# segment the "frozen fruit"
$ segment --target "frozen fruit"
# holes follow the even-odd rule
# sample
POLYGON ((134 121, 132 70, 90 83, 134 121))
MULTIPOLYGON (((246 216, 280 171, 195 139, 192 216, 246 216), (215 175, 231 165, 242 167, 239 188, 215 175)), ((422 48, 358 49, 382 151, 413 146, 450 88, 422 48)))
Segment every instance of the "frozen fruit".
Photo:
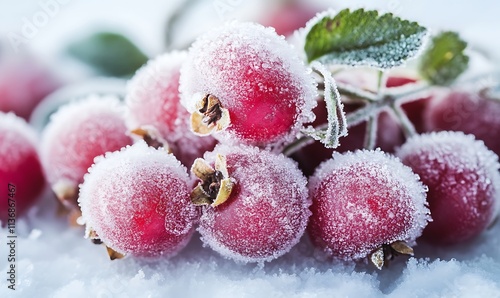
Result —
POLYGON ((410 246, 421 233, 430 217, 425 198, 425 187, 409 167, 405 166, 397 159, 379 150, 373 151, 364 150, 342 154, 334 153, 333 158, 321 164, 309 181, 310 195, 312 199, 311 216, 308 231, 313 243, 335 258, 343 260, 355 260, 369 256, 374 264, 379 268, 396 253, 412 254, 410 246))
POLYGON ((190 131, 189 112, 180 104, 179 91, 179 74, 180 68, 186 57, 186 52, 170 52, 162 55, 151 61, 139 70, 129 82, 126 99, 127 113, 127 125, 131 130, 142 129, 152 134, 151 129, 156 129, 160 137, 167 142, 169 148, 180 161, 187 166, 191 166, 195 158, 202 156, 204 152, 212 150, 217 142, 211 137, 199 137, 190 131))
POLYGON ((196 133, 203 135, 215 132, 214 136, 224 142, 237 142, 261 147, 274 148, 294 138, 304 123, 314 121, 314 115, 311 110, 315 106, 316 90, 315 83, 310 73, 291 46, 271 28, 266 28, 258 24, 231 22, 198 38, 189 50, 187 59, 181 70, 180 82, 181 102, 191 114, 192 128, 196 133))
POLYGON ((289 36, 296 30, 305 26, 307 22, 315 16, 319 11, 321 10, 309 2, 293 1, 278 1, 280 4, 270 10, 258 21, 265 26, 273 27, 279 35, 289 36))
POLYGON ((163 148, 157 149, 150 147, 141 141, 120 151, 108 153, 103 157, 99 157, 89 171, 80 187, 79 204, 82 211, 82 218, 86 225, 87 237, 100 240, 113 251, 123 255, 131 255, 149 257, 162 255, 168 257, 173 255, 179 251, 186 245, 192 234, 196 212, 195 207, 190 203, 189 184, 189 177, 186 169, 173 155, 168 153, 163 148))
POLYGON ((429 131, 440 131, 444 130, 461 131, 467 134, 472 134, 478 139, 483 141, 487 147, 498 155, 500 154, 500 139, 497 132, 500 131, 500 101, 492 98, 488 98, 487 93, 469 91, 455 90, 435 100, 427 108, 425 114, 427 127, 429 131))
POLYGON ((36 148, 37 140, 37 136, 24 120, 11 113, 5 114, 0 112, 0 185, 3 193, 0 197, 0 220, 4 225, 9 217, 18 217, 24 214, 40 195, 44 189, 45 183, 45 178, 36 148), (9 199, 15 200, 15 207, 6 208, 11 205, 9 199), (10 216, 10 213, 14 213, 14 216, 10 216))
POLYGON ((42 65, 32 57, 25 55, 16 55, 2 56, 0 53, 0 111, 8 112, 11 111, 24 119, 28 120, 33 110, 42 99, 61 85, 60 81, 42 65))
POLYGON ((191 171, 203 181, 192 192, 193 203, 204 205, 198 231, 200 232, 203 242, 225 257, 244 262, 260 262, 273 260, 287 252, 298 242, 305 229, 310 212, 308 209, 310 202, 307 197, 306 179, 292 160, 282 155, 277 155, 254 147, 218 145, 213 152, 205 153, 205 159, 197 159, 191 171))
POLYGON ((94 158, 109 151, 115 151, 133 142, 126 133, 127 131, 123 117, 123 107, 117 98, 111 96, 107 97, 91 96, 90 97, 65 105, 52 115, 50 122, 43 131, 41 147, 41 156, 48 180, 57 196, 65 206, 71 209, 76 206, 76 200, 78 185, 83 181, 83 177, 87 170, 93 163, 94 158))
POLYGON ((423 183, 428 186, 429 190, 427 198, 433 219, 425 229, 422 236, 430 242, 437 244, 452 244, 468 240, 480 234, 490 223, 495 215, 496 202, 500 197, 500 179, 498 157, 484 146, 483 142, 476 141, 472 135, 466 135, 461 132, 445 132, 418 135, 408 140, 400 149, 397 154, 405 164, 411 167, 420 177, 423 183))

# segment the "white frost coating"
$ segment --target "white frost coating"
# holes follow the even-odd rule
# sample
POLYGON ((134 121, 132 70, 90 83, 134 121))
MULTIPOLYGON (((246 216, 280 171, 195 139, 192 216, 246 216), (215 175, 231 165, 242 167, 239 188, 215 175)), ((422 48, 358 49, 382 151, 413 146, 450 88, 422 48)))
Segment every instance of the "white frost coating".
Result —
MULTIPOLYGON (((473 135, 467 135, 462 132, 441 131, 443 132, 434 132, 415 136, 409 139, 402 147, 397 150, 396 155, 402 159, 410 155, 416 157, 420 157, 421 161, 417 164, 424 169, 427 160, 434 160, 438 161, 449 169, 459 173, 473 172, 475 177, 467 182, 472 184, 467 191, 467 197, 473 198, 476 192, 491 185, 496 204, 495 209, 497 215, 500 207, 500 180, 498 156, 486 147, 483 141, 476 140, 473 135), (433 147, 433 151, 428 149, 433 147)), ((439 168, 432 168, 425 172, 436 174, 428 178, 433 181, 437 179, 441 180, 440 175, 441 172, 439 168)), ((492 220, 496 217, 493 215, 492 220)))
POLYGON ((316 235, 323 235, 325 241, 336 248, 334 252, 330 246, 325 247, 325 252, 346 260, 365 258, 370 252, 384 244, 388 244, 398 241, 404 241, 413 246, 430 219, 426 198, 426 188, 420 181, 418 176, 408 167, 402 164, 400 160, 379 150, 372 151, 362 150, 341 154, 335 152, 330 160, 323 162, 309 180, 310 195, 313 200, 313 209, 318 208, 322 210, 321 215, 315 214, 311 219, 311 228, 318 224, 322 230, 316 235), (374 239, 371 241, 379 241, 380 236, 371 236, 387 233, 385 242, 375 243, 359 243, 357 239, 374 239), (382 215, 378 212, 373 214, 372 207, 373 203, 369 201, 371 197, 378 198, 376 204, 375 210, 381 208, 387 212, 382 215), (401 232, 381 232, 393 225, 401 232), (331 210, 330 204, 340 205, 340 209, 331 210), (359 197, 352 197, 355 187, 359 197), (394 218, 397 213, 401 218, 394 218), (325 220, 323 215, 331 219, 325 220), (365 230, 356 230, 363 227, 365 230))
POLYGON ((13 113, 6 113, 0 112, 0 136, 1 140, 0 147, 0 156, 2 157, 2 161, 0 165, 0 169, 4 169, 6 170, 15 165, 18 164, 20 157, 25 156, 31 152, 36 151, 36 145, 38 142, 37 136, 33 129, 27 124, 25 120, 17 116, 13 113))
POLYGON ((195 207, 190 203, 188 186, 190 181, 185 167, 171 154, 162 149, 154 149, 141 141, 120 151, 110 152, 95 159, 95 164, 89 169, 89 173, 85 175, 84 183, 80 185, 79 204, 81 208, 83 221, 86 225, 87 234, 92 228, 104 243, 119 252, 140 255, 163 255, 169 257, 175 254, 186 245, 191 236, 193 228, 193 221, 196 216, 195 207))
POLYGON ((152 60, 136 72, 134 76, 128 83, 126 101, 126 124, 129 129, 144 128, 151 126, 155 127, 166 141, 176 157, 186 166, 190 166, 195 158, 200 157, 206 151, 214 148, 216 141, 211 137, 201 138, 190 131, 190 115, 180 103, 179 88, 179 69, 186 59, 187 52, 174 51, 163 54, 152 60))
POLYGON ((125 100, 127 108, 126 115, 127 125, 130 129, 134 129, 144 125, 154 125, 162 134, 165 137, 172 133, 175 127, 175 123, 180 107, 178 90, 179 70, 187 55, 185 51, 180 52, 175 51, 163 54, 151 60, 137 71, 127 85, 127 95, 125 100))
POLYGON ((116 96, 105 96, 91 95, 69 103, 59 108, 57 112, 52 115, 49 123, 43 131, 40 149, 40 155, 50 183, 54 184, 64 180, 76 187, 83 177, 93 158, 108 151, 114 151, 132 142, 126 134, 126 129, 124 121, 124 107, 116 96), (85 155, 94 152, 99 153, 90 157, 85 155), (84 169, 77 168, 85 164, 84 169))
POLYGON ((304 123, 312 122, 315 118, 312 109, 316 104, 315 99, 317 95, 316 84, 311 74, 311 70, 305 67, 292 46, 288 44, 282 36, 278 36, 273 28, 265 28, 259 24, 231 22, 198 38, 189 50, 188 59, 181 69, 180 85, 181 97, 181 103, 190 111, 194 111, 196 102, 200 100, 196 94, 212 94, 219 99, 223 107, 228 109, 233 123, 226 130, 216 133, 215 137, 222 141, 238 142, 267 147, 269 143, 259 145, 260 141, 247 139, 235 125, 233 111, 237 110, 241 117, 251 118, 256 122, 265 118, 280 118, 293 117, 292 126, 288 131, 281 132, 270 141, 271 145, 280 145, 294 138, 304 123), (254 93, 262 97, 272 98, 273 104, 269 101, 268 112, 264 115, 257 115, 256 111, 247 111, 243 109, 259 99, 252 97, 254 93), (283 115, 282 109, 291 107, 288 103, 293 101, 297 106, 289 115, 283 115), (294 98, 289 98, 290 94, 294 94, 294 98))
POLYGON ((229 177, 235 181, 236 185, 227 201, 215 208, 209 207, 203 210, 198 230, 204 243, 225 257, 241 262, 263 262, 273 260, 289 251, 292 247, 298 243, 306 227, 310 212, 308 208, 311 203, 308 197, 306 180, 294 161, 282 155, 277 155, 254 147, 217 145, 213 152, 206 153, 204 157, 209 163, 214 163, 216 154, 224 155, 227 161, 229 177))

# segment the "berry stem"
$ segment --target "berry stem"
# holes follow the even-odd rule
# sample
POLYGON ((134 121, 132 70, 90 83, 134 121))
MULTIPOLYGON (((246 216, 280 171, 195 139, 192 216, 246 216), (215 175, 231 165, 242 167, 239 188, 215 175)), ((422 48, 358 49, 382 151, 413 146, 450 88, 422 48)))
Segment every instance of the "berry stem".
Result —
POLYGON ((414 126, 411 122, 406 114, 402 109, 400 105, 395 101, 390 105, 390 106, 392 110, 393 110, 399 121, 401 125, 404 134, 406 138, 407 139, 417 134, 416 130, 414 126))
POLYGON ((351 85, 339 82, 337 82, 337 87, 339 92, 343 95, 354 98, 369 102, 375 102, 379 100, 378 96, 371 92, 365 91, 361 89, 356 88, 351 85))
POLYGON ((366 131, 364 142, 364 148, 370 150, 374 150, 376 145, 377 131, 378 122, 377 124, 378 117, 378 114, 377 114, 370 116, 367 122, 367 126, 366 131))

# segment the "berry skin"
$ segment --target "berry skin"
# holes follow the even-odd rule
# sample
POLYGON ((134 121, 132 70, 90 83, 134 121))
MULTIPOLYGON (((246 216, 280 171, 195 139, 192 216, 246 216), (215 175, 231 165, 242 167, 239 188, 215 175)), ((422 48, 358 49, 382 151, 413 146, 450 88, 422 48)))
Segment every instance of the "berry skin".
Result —
MULTIPOLYGON (((391 257, 392 252, 388 251, 389 247, 397 252, 411 254, 411 248, 406 247, 410 251, 399 251, 398 246, 405 242, 412 246, 430 218, 425 199, 425 187, 414 173, 397 159, 378 150, 374 151, 363 150, 344 154, 334 153, 333 158, 321 164, 309 181, 310 197, 312 198, 311 215, 308 231, 313 244, 322 249, 329 255, 341 260, 356 260, 369 256, 373 259, 373 254, 381 249, 384 253, 382 261, 391 257)), ((376 264, 380 269, 382 264, 376 264)))
POLYGON ((315 9, 311 3, 305 3, 298 1, 285 1, 284 3, 276 7, 262 17, 259 23, 267 27, 269 26, 274 28, 279 35, 289 36, 296 30, 301 28, 321 10, 315 9))
POLYGON ((215 139, 208 137, 202 138, 190 132, 189 114, 180 103, 179 92, 179 70, 186 57, 186 52, 171 52, 158 57, 139 70, 128 84, 128 88, 126 100, 127 112, 127 125, 131 130, 140 129, 148 130, 152 127, 157 130, 161 138, 165 140, 175 156, 186 166, 191 166, 195 159, 202 156, 204 152, 212 150, 216 143, 215 139))
MULTIPOLYGON (((205 153, 205 160, 199 159, 195 163, 191 171, 199 177, 204 177, 203 183, 198 186, 192 194, 205 194, 199 189, 214 186, 212 178, 206 175, 215 164, 215 174, 222 176, 215 182, 221 182, 217 195, 217 200, 205 202, 210 206, 203 207, 198 230, 202 237, 202 241, 223 256, 242 262, 259 262, 270 261, 288 252, 299 240, 305 229, 310 212, 308 209, 310 202, 307 197, 306 179, 292 160, 282 155, 277 155, 254 147, 217 145, 213 152, 205 153), (224 191, 226 192, 223 200, 218 200, 224 191)), ((194 197, 193 202, 197 203, 198 197, 194 197)))
POLYGON ((0 111, 8 112, 11 111, 28 121, 31 114, 34 109, 42 99, 60 86, 61 82, 38 62, 33 57, 5 54, 4 58, 0 52, 0 111))
POLYGON ((408 140, 400 149, 397 154, 405 164, 411 167, 420 177, 423 183, 428 186, 429 190, 427 198, 433 219, 425 229, 422 237, 434 244, 456 244, 470 239, 481 233, 492 221, 496 213, 495 208, 500 195, 500 179, 498 157, 486 148, 482 142, 476 141, 472 135, 466 135, 461 132, 444 132, 419 135, 408 140))
POLYGON ((314 115, 311 110, 315 106, 316 90, 315 83, 310 73, 291 46, 271 28, 266 28, 258 24, 232 22, 197 39, 189 51, 187 60, 181 69, 180 84, 181 102, 192 115, 192 130, 201 135, 220 132, 213 135, 222 142, 240 143, 262 147, 275 148, 294 138, 304 123, 314 121, 314 115))
POLYGON ((435 100, 428 107, 425 112, 427 127, 429 131, 440 131, 444 130, 461 131, 465 133, 474 135, 477 139, 482 140, 489 149, 500 155, 500 139, 497 134, 500 129, 500 101, 492 99, 488 99, 484 94, 465 91, 455 90, 435 100))
POLYGON ((79 204, 82 211, 82 217, 86 225, 87 236, 94 239, 99 239, 108 247, 121 254, 145 257, 152 257, 161 255, 169 257, 180 251, 187 243, 192 235, 196 210, 189 200, 189 177, 186 169, 173 155, 168 153, 163 148, 157 149, 149 147, 142 141, 114 153, 108 153, 103 157, 99 157, 89 171, 80 187, 79 204))
POLYGON ((5 225, 9 216, 9 198, 8 194, 13 192, 15 203, 15 217, 21 216, 33 205, 35 201, 41 194, 45 186, 45 178, 36 148, 37 139, 35 133, 22 118, 16 116, 12 113, 5 114, 0 112, 0 181, 3 188, 4 194, 0 196, 0 221, 5 225), (15 186, 15 191, 11 192, 9 185, 11 184, 15 186))
POLYGON ((87 170, 93 163, 94 158, 105 153, 117 150, 132 143, 132 139, 126 134, 127 131, 123 117, 123 108, 117 98, 91 96, 82 100, 74 102, 60 108, 51 118, 50 122, 45 129, 42 136, 41 151, 42 160, 48 180, 57 196, 70 210, 76 207, 76 197, 79 183, 83 182, 83 177, 87 170))

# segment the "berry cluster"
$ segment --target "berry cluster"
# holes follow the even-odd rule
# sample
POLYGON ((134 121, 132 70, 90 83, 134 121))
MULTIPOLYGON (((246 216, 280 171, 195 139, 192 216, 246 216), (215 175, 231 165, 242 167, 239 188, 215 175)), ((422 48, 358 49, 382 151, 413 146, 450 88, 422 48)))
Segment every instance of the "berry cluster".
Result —
MULTIPOLYGON (((426 85, 426 93, 418 93, 423 79, 404 76, 385 76, 380 72, 373 88, 355 72, 334 64, 319 68, 305 66, 304 56, 271 28, 252 23, 231 22, 199 37, 187 51, 167 53, 149 61, 130 79, 124 103, 114 97, 94 95, 69 103, 52 116, 42 135, 39 160, 35 141, 27 125, 12 114, 0 114, 0 178, 19 185, 20 213, 29 207, 45 184, 45 177, 62 205, 70 212, 72 222, 86 225, 86 237, 98 244, 104 243, 112 260, 128 255, 139 257, 173 256, 183 248, 197 229, 204 244, 225 257, 242 262, 268 262, 288 252, 307 232, 314 247, 332 258, 344 261, 369 260, 380 269, 397 254, 411 255, 419 237, 433 245, 447 245, 465 242, 482 233, 498 216, 500 192, 499 154, 500 144, 495 132, 500 128, 500 103, 490 88, 462 91, 452 87, 438 92, 426 85), (330 72, 338 78, 339 100, 336 83, 330 72), (341 132, 346 125, 349 135, 341 132)), ((325 25, 325 34, 342 27, 336 18, 349 17, 349 12, 342 11, 338 16, 321 15, 312 20, 299 34, 322 31, 316 26, 325 25)), ((339 57, 321 58, 321 53, 330 49, 321 42, 312 50, 306 46, 308 56, 327 64, 339 57)), ((377 61, 372 56, 366 65, 398 65, 399 61, 377 61)), ((342 58, 356 65, 361 63, 354 54, 342 58)), ((349 47, 349 41, 339 40, 349 47)))

